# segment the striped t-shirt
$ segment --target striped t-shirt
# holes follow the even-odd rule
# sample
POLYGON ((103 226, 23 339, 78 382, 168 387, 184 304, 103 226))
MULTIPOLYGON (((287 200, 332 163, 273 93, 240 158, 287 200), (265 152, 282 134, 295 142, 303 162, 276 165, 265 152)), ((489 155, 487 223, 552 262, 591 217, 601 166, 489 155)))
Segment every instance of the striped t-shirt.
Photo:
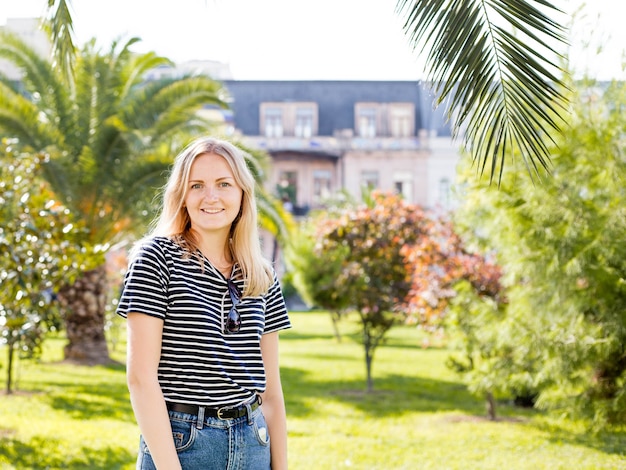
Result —
MULTIPOLYGON (((151 315, 164 321, 161 355, 158 368, 158 379, 166 401, 213 407, 236 405, 265 390, 266 380, 260 348, 261 335, 291 327, 281 289, 275 273, 273 283, 266 294, 256 297, 244 297, 236 308, 241 316, 241 327, 238 333, 224 334, 224 324, 227 313, 232 305, 226 278, 205 259, 204 269, 196 257, 185 256, 185 250, 167 237, 156 237, 144 242, 131 262, 125 278, 117 313, 126 318, 130 312, 151 315)), ((235 265, 231 276, 241 293, 243 286, 239 266, 235 265)))

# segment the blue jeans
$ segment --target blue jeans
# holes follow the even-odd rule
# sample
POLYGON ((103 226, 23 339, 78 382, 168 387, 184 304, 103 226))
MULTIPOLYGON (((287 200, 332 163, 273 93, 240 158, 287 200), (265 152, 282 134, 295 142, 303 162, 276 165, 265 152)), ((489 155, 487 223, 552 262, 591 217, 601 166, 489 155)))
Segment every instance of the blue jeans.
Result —
MULTIPOLYGON (((201 425, 197 426, 197 416, 185 413, 169 411, 170 420, 174 439, 181 464, 183 470, 270 470, 270 448, 269 435, 265 419, 260 406, 248 416, 227 420, 223 420, 216 418, 207 417, 201 425)), ((152 470, 156 469, 148 449, 142 437, 136 466, 136 470, 152 470)))

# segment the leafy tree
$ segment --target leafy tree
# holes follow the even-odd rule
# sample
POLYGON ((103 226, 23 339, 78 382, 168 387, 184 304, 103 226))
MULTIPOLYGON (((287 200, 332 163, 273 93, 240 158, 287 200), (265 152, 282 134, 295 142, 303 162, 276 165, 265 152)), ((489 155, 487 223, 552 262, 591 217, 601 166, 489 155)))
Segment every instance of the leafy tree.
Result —
POLYGON ((519 155, 531 175, 540 173, 541 168, 549 168, 550 152, 548 142, 564 124, 560 116, 567 114, 567 95, 561 92, 563 83, 559 49, 566 44, 564 23, 550 16, 563 14, 553 3, 543 0, 397 0, 397 11, 405 20, 404 29, 414 47, 426 53, 428 80, 433 84, 439 103, 447 103, 448 115, 452 120, 455 136, 461 133, 481 173, 488 167, 492 179, 497 175, 501 179, 506 157, 512 158, 514 149, 524 149, 519 155))
POLYGON ((626 104, 626 89, 623 84, 614 83, 606 90, 586 84, 578 84, 579 90, 572 98, 573 107, 568 130, 553 153, 554 169, 552 178, 536 186, 522 180, 514 170, 505 172, 501 189, 487 188, 465 175, 466 203, 459 216, 459 223, 474 242, 494 250, 504 273, 502 280, 508 303, 498 322, 472 322, 473 335, 482 350, 497 336, 496 357, 487 362, 481 357, 470 380, 474 384, 487 380, 500 384, 512 382, 537 392, 537 406, 575 413, 590 413, 598 426, 608 422, 622 422, 626 416, 626 283, 626 189, 626 161, 622 152, 626 125, 623 109, 626 104))
POLYGON ((349 299, 350 305, 359 315, 365 358, 368 391, 373 390, 372 366, 375 350, 380 345, 389 329, 396 323, 405 319, 405 313, 402 308, 411 286, 405 251, 427 232, 429 221, 420 207, 405 203, 398 195, 377 194, 373 197, 371 205, 346 210, 338 217, 328 218, 320 222, 314 254, 322 259, 334 259, 338 261, 340 255, 341 270, 333 281, 334 295, 343 302, 349 299))
MULTIPOLYGON (((501 303, 500 268, 486 258, 468 250, 446 216, 425 212, 419 207, 405 203, 398 195, 386 195, 376 192, 366 196, 364 205, 341 205, 311 218, 291 244, 288 259, 296 285, 307 302, 338 312, 359 311, 368 378, 368 389, 372 390, 371 367, 375 350, 395 322, 416 323, 426 327, 441 327, 450 305, 458 294, 456 286, 465 283, 473 295, 479 298, 489 298, 496 303, 501 303)), ((465 344, 467 351, 466 359, 472 361, 473 351, 470 347, 468 330, 465 344)), ((491 413, 495 417, 495 408, 491 399, 491 413)))
MULTIPOLYGON (((59 284, 69 281, 86 268, 87 256, 85 244, 78 241, 84 232, 68 210, 56 201, 41 176, 41 165, 47 158, 43 155, 18 154, 10 145, 3 141, 0 154, 0 278, 3 284, 0 293, 0 342, 7 345, 7 361, 6 392, 11 393, 13 389, 13 372, 16 352, 29 357, 38 355, 46 331, 60 327, 60 317, 53 299, 59 284)), ((90 258, 103 257, 99 254, 91 254, 90 258)))

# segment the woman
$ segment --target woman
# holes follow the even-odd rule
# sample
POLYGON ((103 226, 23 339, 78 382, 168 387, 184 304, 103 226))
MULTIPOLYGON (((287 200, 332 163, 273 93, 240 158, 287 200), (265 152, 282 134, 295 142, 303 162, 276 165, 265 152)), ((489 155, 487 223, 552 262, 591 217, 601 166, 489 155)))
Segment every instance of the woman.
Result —
POLYGON ((139 244, 132 255, 117 312, 128 320, 127 378, 132 406, 141 432, 137 469, 283 469, 287 467, 286 417, 278 361, 278 331, 291 327, 278 279, 269 263, 262 257, 257 226, 257 213, 254 191, 255 182, 240 151, 230 143, 212 138, 201 138, 192 143, 177 156, 163 196, 163 207, 153 233, 139 244))

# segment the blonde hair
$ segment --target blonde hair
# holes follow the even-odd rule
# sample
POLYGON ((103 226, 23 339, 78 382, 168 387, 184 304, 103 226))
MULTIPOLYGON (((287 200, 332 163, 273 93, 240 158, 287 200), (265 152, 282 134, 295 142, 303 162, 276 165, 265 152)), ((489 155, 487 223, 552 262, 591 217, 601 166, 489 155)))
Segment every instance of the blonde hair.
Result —
POLYGON ((186 197, 191 166, 197 157, 203 154, 215 154, 224 158, 232 171, 235 181, 243 190, 241 206, 239 214, 231 226, 229 247, 234 260, 240 265, 244 282, 244 296, 257 296, 267 292, 273 281, 273 272, 269 263, 262 254, 258 229, 258 219, 255 195, 255 180, 247 165, 242 151, 229 142, 210 137, 204 137, 191 142, 175 159, 169 178, 164 188, 162 209, 151 235, 168 237, 183 247, 193 256, 198 256, 199 245, 191 230, 191 220, 183 202, 186 197))

